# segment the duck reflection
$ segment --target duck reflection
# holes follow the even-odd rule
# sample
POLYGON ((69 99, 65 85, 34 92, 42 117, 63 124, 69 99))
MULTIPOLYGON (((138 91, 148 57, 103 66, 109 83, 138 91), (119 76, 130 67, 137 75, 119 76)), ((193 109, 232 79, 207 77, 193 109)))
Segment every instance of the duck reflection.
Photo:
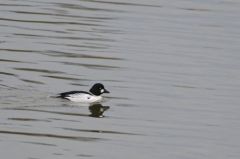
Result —
POLYGON ((103 106, 103 105, 99 103, 94 103, 96 104, 93 104, 89 106, 89 111, 91 112, 90 116, 92 117, 96 117, 99 118, 104 117, 103 113, 111 107, 107 106, 103 106))

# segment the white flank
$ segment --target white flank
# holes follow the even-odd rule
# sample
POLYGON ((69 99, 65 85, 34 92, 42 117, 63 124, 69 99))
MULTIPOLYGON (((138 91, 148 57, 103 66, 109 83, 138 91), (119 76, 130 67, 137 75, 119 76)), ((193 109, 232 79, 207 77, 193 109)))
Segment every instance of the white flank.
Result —
POLYGON ((64 97, 70 100, 71 101, 75 102, 88 103, 93 103, 102 101, 102 97, 101 96, 97 96, 86 94, 78 93, 80 94, 74 94, 67 96, 69 97, 64 97))

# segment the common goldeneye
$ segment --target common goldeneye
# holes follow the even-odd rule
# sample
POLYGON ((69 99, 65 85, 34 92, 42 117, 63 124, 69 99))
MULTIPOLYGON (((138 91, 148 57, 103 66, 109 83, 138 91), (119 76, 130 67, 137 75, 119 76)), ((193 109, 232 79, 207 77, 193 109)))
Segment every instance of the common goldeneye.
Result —
POLYGON ((67 99, 74 102, 89 103, 94 103, 101 102, 103 98, 102 98, 101 94, 106 93, 110 93, 109 91, 105 89, 103 84, 99 83, 97 83, 92 86, 92 88, 88 91, 90 92, 82 91, 71 91, 58 94, 59 96, 56 97, 60 98, 67 99))

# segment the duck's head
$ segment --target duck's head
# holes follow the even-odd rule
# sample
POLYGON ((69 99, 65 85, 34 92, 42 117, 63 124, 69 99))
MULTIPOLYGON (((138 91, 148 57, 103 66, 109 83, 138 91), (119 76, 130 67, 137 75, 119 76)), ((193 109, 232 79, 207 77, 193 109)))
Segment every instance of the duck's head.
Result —
POLYGON ((93 94, 98 96, 104 93, 111 93, 109 91, 105 89, 103 84, 99 83, 97 83, 92 86, 92 87, 89 91, 93 94))

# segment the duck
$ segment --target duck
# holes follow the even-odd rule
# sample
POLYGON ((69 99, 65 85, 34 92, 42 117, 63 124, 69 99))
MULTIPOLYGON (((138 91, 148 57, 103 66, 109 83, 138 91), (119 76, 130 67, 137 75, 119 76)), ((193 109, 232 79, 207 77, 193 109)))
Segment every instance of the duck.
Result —
POLYGON ((91 88, 89 91, 90 92, 84 91, 71 91, 60 93, 58 94, 57 98, 60 98, 69 100, 75 102, 83 103, 87 103, 91 104, 94 103, 98 103, 102 101, 104 97, 100 96, 104 93, 111 93, 106 89, 105 89, 104 85, 100 83, 95 83, 91 88))

